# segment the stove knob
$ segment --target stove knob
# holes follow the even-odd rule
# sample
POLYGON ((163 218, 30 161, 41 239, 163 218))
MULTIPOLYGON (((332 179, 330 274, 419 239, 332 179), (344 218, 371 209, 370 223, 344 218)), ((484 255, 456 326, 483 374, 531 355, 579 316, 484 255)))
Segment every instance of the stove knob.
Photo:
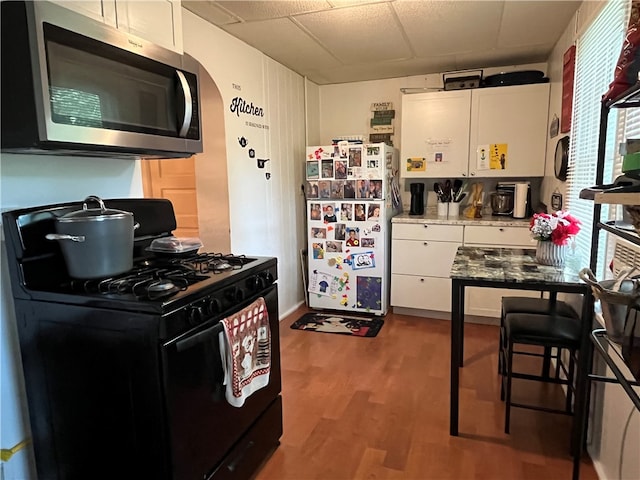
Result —
POLYGON ((260 275, 256 275, 256 276, 250 278, 248 282, 250 287, 252 291, 259 291, 267 287, 268 285, 267 281, 264 277, 260 275))
POLYGON ((206 311, 208 315, 214 315, 218 314, 222 312, 222 303, 219 299, 215 297, 212 297, 208 299, 206 306, 206 311))
POLYGON ((274 277, 270 271, 267 271, 262 274, 268 286, 274 283, 274 277))
POLYGON ((188 322, 192 325, 196 325, 202 322, 204 318, 204 314, 202 306, 194 306, 189 308, 188 313, 188 322))
POLYGON ((241 302, 244 298, 244 292, 238 287, 236 286, 231 288, 226 291, 226 295, 228 299, 234 302, 241 302))

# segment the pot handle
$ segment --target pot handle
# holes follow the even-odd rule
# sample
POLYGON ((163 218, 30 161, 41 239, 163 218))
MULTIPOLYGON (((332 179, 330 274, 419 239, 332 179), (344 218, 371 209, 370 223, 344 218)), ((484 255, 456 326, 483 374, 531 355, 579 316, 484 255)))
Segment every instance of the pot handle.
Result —
POLYGON ((105 211, 106 209, 104 202, 100 197, 92 195, 85 197, 85 199, 83 205, 83 210, 87 210, 88 207, 87 204, 88 201, 94 201, 98 203, 101 211, 105 211))
POLYGON ((135 230, 139 228, 140 226, 141 225, 137 222, 136 222, 133 227, 134 229, 135 230))
POLYGON ((74 242, 84 242, 85 240, 85 236, 76 236, 64 234, 55 234, 51 233, 46 235, 45 238, 49 240, 70 240, 74 242))
POLYGON ((579 273, 579 277, 584 281, 593 287, 596 287, 600 292, 604 292, 604 290, 598 283, 595 276, 592 271, 588 268, 583 268, 579 273))

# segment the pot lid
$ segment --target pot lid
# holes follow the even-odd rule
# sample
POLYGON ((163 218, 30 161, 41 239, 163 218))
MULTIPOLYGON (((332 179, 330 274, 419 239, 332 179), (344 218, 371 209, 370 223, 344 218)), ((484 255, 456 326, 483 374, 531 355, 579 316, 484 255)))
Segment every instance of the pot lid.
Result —
POLYGON ((102 199, 96 196, 89 196, 85 198, 83 205, 83 209, 68 213, 58 219, 61 222, 74 222, 97 221, 113 220, 117 219, 132 218, 134 214, 126 211, 106 208, 102 199), (98 203, 99 208, 88 208, 87 201, 94 201, 98 203))

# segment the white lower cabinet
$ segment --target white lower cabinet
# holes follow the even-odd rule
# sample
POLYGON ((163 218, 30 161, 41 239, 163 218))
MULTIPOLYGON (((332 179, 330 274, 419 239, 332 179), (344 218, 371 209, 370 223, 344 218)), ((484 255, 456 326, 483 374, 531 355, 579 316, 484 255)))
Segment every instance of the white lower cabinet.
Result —
POLYGON ((391 305, 400 307, 429 310, 440 311, 446 312, 451 310, 451 280, 448 278, 439 278, 416 275, 392 274, 391 283, 391 305))
MULTIPOLYGON (((534 248, 527 225, 506 227, 475 225, 453 225, 431 224, 427 222, 422 224, 408 223, 392 223, 391 282, 391 306, 445 312, 451 312, 451 286, 450 271, 458 247, 462 245, 469 246, 534 248)), ((466 287, 465 292, 465 314, 486 317, 500 317, 501 300, 502 296, 538 296, 539 292, 473 287, 466 287)))
POLYGON ((450 269, 458 247, 462 244, 464 226, 444 225, 433 225, 426 223, 422 224, 392 224, 391 291, 391 306, 440 311, 450 311, 451 283, 449 277, 450 269))
MULTIPOLYGON (((501 247, 514 247, 531 248, 535 246, 531 241, 530 231, 526 226, 520 227, 474 226, 465 226, 464 241, 464 246, 501 247)), ((465 314, 489 317, 500 317, 501 309, 501 300, 503 296, 521 296, 534 297, 539 296, 540 292, 517 290, 476 287, 466 287, 465 292, 465 314)))

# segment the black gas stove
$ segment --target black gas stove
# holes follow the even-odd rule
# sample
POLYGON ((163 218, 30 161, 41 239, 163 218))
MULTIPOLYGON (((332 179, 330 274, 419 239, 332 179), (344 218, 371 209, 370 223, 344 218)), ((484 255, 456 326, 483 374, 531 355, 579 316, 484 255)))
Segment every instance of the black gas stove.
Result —
POLYGON ((103 201, 108 208, 132 212, 139 227, 135 232, 132 270, 108 278, 76 279, 69 276, 59 243, 47 240, 46 235, 55 231, 55 219, 82 208, 82 201, 3 212, 3 224, 29 407, 38 478, 122 478, 122 465, 130 465, 128 477, 167 479, 249 479, 266 456, 278 445, 282 427, 276 258, 204 252, 168 255, 150 251, 152 241, 170 236, 176 226, 172 203, 162 199, 117 199, 103 201), (271 343, 270 375, 268 385, 252 393, 241 408, 231 406, 224 397, 224 369, 219 337, 223 329, 221 321, 263 301, 267 309, 271 343))

